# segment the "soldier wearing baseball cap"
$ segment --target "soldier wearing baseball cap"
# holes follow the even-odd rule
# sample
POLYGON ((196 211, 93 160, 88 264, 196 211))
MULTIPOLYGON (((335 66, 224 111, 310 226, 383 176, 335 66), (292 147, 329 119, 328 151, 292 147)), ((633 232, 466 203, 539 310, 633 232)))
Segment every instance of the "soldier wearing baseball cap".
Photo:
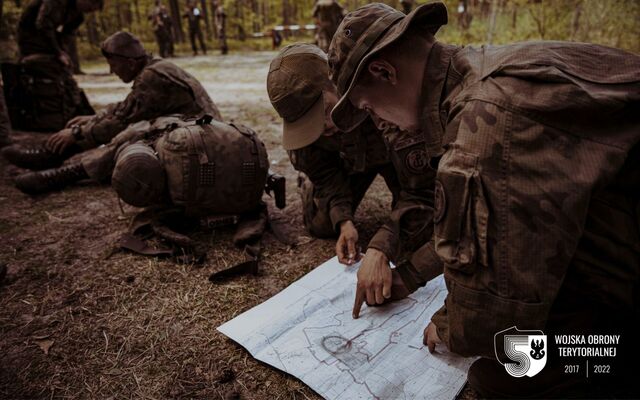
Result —
MULTIPOLYGON (((430 280, 438 263, 442 264, 449 292, 444 306, 433 315, 423 337, 431 352, 441 343, 460 355, 481 357, 470 367, 468 382, 484 397, 639 396, 633 366, 640 355, 638 345, 640 254, 640 197, 637 189, 640 185, 640 57, 620 50, 584 43, 536 42, 481 48, 451 46, 436 41, 435 34, 448 18, 442 2, 422 5, 406 16, 385 5, 374 2, 347 15, 336 32, 329 50, 331 77, 341 97, 331 114, 338 127, 347 131, 369 115, 377 121, 398 125, 424 144, 422 151, 428 165, 437 170, 432 203, 422 200, 423 207, 432 209, 433 237, 421 247, 422 256, 406 267, 401 275, 405 289, 410 293, 430 280), (601 331, 614 332, 628 339, 616 351, 626 356, 606 360, 616 372, 592 385, 582 376, 564 374, 563 362, 550 340, 546 345, 547 366, 525 379, 508 375, 506 366, 521 362, 505 355, 503 338, 496 335, 513 326, 552 335, 562 332, 586 335, 601 331)), ((362 302, 381 304, 394 296, 387 256, 368 251, 359 270, 354 316, 358 316, 362 302)), ((416 157, 407 157, 407 164, 415 163, 416 157)))
POLYGON ((399 190, 398 180, 394 169, 389 161, 386 148, 381 136, 371 121, 367 121, 347 135, 337 130, 328 114, 337 101, 335 89, 329 79, 326 54, 316 46, 308 44, 294 44, 286 47, 272 60, 267 80, 267 88, 271 103, 283 120, 283 132, 282 143, 295 169, 300 172, 299 185, 302 191, 304 225, 310 233, 318 237, 331 237, 339 233, 336 251, 341 262, 349 265, 359 259, 359 253, 357 248, 358 232, 354 224, 354 213, 375 177, 380 173, 395 198, 399 190))

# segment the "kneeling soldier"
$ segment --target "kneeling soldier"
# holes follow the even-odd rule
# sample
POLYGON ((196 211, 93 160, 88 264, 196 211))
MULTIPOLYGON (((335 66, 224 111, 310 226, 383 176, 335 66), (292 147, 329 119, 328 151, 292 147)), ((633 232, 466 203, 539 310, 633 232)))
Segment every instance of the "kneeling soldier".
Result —
POLYGON ((399 185, 395 170, 389 161, 386 147, 379 132, 371 121, 366 122, 348 135, 338 130, 329 118, 329 113, 337 101, 336 91, 329 79, 326 54, 318 47, 307 44, 296 44, 285 47, 272 62, 267 81, 267 88, 272 105, 283 119, 283 144, 295 169, 302 173, 299 184, 302 189, 303 219, 306 229, 313 235, 319 237, 331 237, 339 233, 336 251, 340 261, 345 264, 353 264, 359 257, 357 248, 358 232, 353 222, 355 211, 375 177, 380 174, 384 179, 395 200, 399 191, 399 185))

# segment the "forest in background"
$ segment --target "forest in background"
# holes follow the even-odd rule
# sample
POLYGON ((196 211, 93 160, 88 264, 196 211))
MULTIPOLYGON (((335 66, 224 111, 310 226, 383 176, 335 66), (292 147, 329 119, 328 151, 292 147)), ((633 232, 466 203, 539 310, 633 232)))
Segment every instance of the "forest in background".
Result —
MULTIPOLYGON (((640 1, 634 0, 443 0, 449 11, 449 24, 442 29, 438 36, 441 40, 455 44, 498 44, 531 40, 566 40, 596 43, 625 49, 636 53, 640 52, 640 1)), ((270 31, 277 25, 304 25, 314 23, 311 13, 315 0, 227 0, 222 2, 227 16, 226 30, 231 50, 246 49, 271 49, 270 31)), ((103 11, 87 15, 86 19, 78 34, 78 45, 81 59, 99 58, 99 44, 110 34, 119 30, 127 30, 138 36, 157 54, 157 48, 148 16, 154 5, 155 0, 106 0, 103 11)), ((17 23, 22 9, 30 0, 0 0, 2 7, 0 31, 0 41, 4 50, 0 51, 0 57, 5 59, 16 57, 14 43, 17 23)), ((163 0, 163 4, 170 10, 174 23, 174 32, 179 52, 188 53, 188 37, 186 23, 181 16, 185 9, 187 0, 163 0)), ((196 0, 204 16, 202 26, 205 37, 211 48, 217 48, 213 8, 216 0, 196 0)), ((284 31, 285 44, 292 41, 312 41, 314 36, 311 31, 300 30, 292 32, 284 31)), ((372 1, 352 0, 339 1, 349 11, 372 1)), ((400 0, 388 0, 383 2, 400 9, 400 0)), ((416 1, 421 4, 427 1, 416 1)))

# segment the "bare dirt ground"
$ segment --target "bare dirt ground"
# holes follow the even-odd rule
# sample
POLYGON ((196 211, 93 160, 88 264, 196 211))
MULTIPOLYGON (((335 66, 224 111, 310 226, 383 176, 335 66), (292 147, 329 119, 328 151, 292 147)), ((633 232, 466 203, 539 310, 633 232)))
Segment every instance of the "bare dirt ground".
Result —
MULTIPOLYGON (((299 196, 296 189, 296 174, 280 144, 280 122, 269 103, 264 84, 272 52, 215 57, 179 58, 174 61, 199 78, 218 105, 225 119, 253 126, 267 146, 273 170, 287 177, 288 205, 284 211, 272 210, 272 217, 288 223, 299 243, 296 247, 286 246, 267 233, 260 274, 216 285, 207 281, 210 273, 242 260, 242 252, 231 244, 232 231, 200 232, 193 235, 208 256, 204 265, 177 265, 168 260, 150 258, 119 251, 116 242, 137 210, 126 205, 121 209, 115 193, 107 186, 87 184, 33 199, 14 189, 11 179, 22 171, 0 159, 0 263, 7 263, 8 275, 0 285, 0 398, 178 398, 315 399, 320 397, 298 380, 256 361, 242 348, 215 330, 219 325, 267 299, 334 255, 334 241, 309 238, 302 228, 299 196)), ((77 78, 97 109, 124 98, 129 88, 107 73, 106 63, 84 66, 88 74, 77 78)), ((376 181, 356 214, 363 247, 387 214, 391 198, 381 179, 376 181)), ((21 142, 40 140, 46 136, 16 133, 13 138, 21 142)))

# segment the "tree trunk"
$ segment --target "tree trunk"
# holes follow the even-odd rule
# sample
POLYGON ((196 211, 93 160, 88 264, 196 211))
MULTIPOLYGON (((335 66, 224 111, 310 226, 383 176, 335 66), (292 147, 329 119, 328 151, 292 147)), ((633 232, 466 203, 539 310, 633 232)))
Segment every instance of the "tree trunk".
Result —
POLYGON ((136 23, 139 27, 141 23, 141 18, 139 6, 139 0, 134 0, 134 7, 135 11, 136 23))
POLYGON ((116 16, 117 30, 120 31, 122 30, 123 26, 121 9, 121 5, 119 1, 117 2, 116 3, 116 16))
POLYGON ((531 9, 533 8, 529 8, 529 11, 536 24, 540 38, 544 40, 545 36, 545 12, 543 4, 536 4, 538 5, 533 5, 533 7, 539 7, 540 11, 540 15, 538 15, 531 9))
POLYGON ((85 24, 87 32, 87 37, 90 44, 97 46, 100 44, 100 41, 96 24, 95 13, 89 13, 86 20, 85 24))
POLYGON ((219 23, 216 16, 217 12, 217 1, 213 0, 210 5, 211 7, 211 15, 213 39, 218 39, 219 37, 219 23))
POLYGON ((580 25, 580 20, 582 12, 582 8, 583 6, 582 1, 581 1, 577 3, 577 4, 574 12, 572 24, 571 40, 574 41, 577 36, 579 31, 580 25))
POLYGON ((262 16, 263 22, 262 22, 264 27, 268 27, 270 24, 270 10, 269 1, 263 1, 262 4, 262 16))
POLYGON ((489 26, 487 42, 490 46, 493 42, 494 32, 495 31, 496 19, 498 11, 498 0, 493 0, 491 4, 491 16, 489 26))
POLYGON ((258 1, 256 0, 251 0, 252 20, 253 33, 254 32, 260 32, 261 30, 259 14, 259 8, 258 1))
POLYGON ((108 21, 106 19, 105 15, 101 13, 99 18, 100 22, 101 32, 110 32, 108 21))
MULTIPOLYGON (((206 0, 201 0, 202 16, 205 22, 206 31, 207 35, 207 38, 211 37, 211 27, 210 22, 208 16, 207 5, 206 0)), ((215 9, 213 12, 215 13, 215 9)))
POLYGON ((289 1, 287 0, 283 0, 282 3, 282 20, 283 25, 290 25, 291 21, 290 20, 290 12, 289 1))
POLYGON ((179 5, 177 0, 169 0, 172 20, 173 22, 173 30, 175 37, 178 42, 184 42, 184 32, 182 26, 182 19, 179 5))
POLYGON ((0 38, 2 35, 2 31, 4 26, 2 16, 3 18, 3 12, 4 0, 0 0, 0 38))

